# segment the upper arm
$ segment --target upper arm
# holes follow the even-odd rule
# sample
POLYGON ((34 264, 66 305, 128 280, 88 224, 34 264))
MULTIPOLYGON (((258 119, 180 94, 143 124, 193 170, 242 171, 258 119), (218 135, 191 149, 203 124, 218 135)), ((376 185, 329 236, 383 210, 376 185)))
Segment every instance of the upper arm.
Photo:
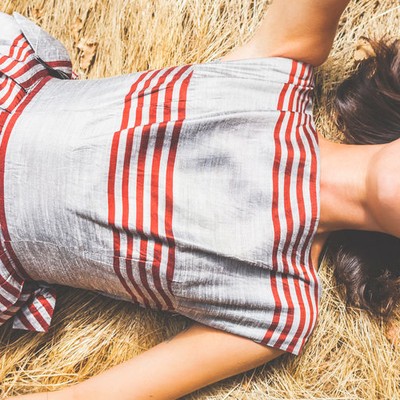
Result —
POLYGON ((121 400, 134 398, 138 400, 150 398, 157 400, 175 399, 210 384, 259 366, 281 355, 284 351, 259 344, 249 339, 209 327, 195 322, 190 328, 180 333, 168 341, 163 342, 134 358, 86 381, 76 386, 74 399, 102 399, 117 398, 121 400))
POLYGON ((239 48, 233 50, 225 59, 264 57, 284 57, 306 62, 316 66, 322 64, 328 56, 334 40, 339 19, 349 0, 273 0, 251 40, 239 48))

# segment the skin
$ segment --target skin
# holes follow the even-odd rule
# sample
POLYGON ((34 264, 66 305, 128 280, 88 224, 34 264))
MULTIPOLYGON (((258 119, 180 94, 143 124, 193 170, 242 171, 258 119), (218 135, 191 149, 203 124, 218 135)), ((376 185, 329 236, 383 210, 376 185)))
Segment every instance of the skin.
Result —
MULTIPOLYGON (((194 322, 188 329, 131 359, 83 382, 56 392, 9 397, 8 399, 41 400, 76 400, 103 399, 134 400, 149 399, 158 400, 175 399, 205 386, 264 364, 282 355, 284 351, 259 344, 251 340, 194 322)), ((322 247, 330 232, 341 229, 355 229, 385 232, 400 237, 400 215, 396 214, 395 209, 400 190, 394 183, 392 171, 396 172, 397 159, 400 149, 400 141, 379 145, 348 145, 331 142, 319 134, 321 165, 320 185, 321 203, 320 222, 312 244, 312 257, 316 266, 322 247)), ((318 66, 326 60, 333 42, 339 19, 349 0, 274 0, 251 40, 227 54, 221 61, 275 56, 291 58, 318 66)))

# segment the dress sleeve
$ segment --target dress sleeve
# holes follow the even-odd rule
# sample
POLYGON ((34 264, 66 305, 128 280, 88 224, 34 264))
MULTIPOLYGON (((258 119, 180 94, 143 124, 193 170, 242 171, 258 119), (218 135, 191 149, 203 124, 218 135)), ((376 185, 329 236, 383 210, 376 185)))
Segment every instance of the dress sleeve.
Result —
MULTIPOLYGON (((73 79, 77 76, 72 72, 72 64, 67 51, 61 43, 30 20, 15 12, 11 15, 0 13, 0 140, 4 139, 3 134, 18 107, 35 87, 40 82, 44 79, 73 79)), ((12 319, 12 328, 41 332, 47 332, 51 323, 56 300, 56 290, 48 284, 34 281, 21 269, 10 247, 10 240, 1 233, 0 242, 0 326, 12 319)))
POLYGON ((206 325, 247 338, 266 346, 280 349, 295 355, 300 354, 316 326, 321 292, 320 279, 304 279, 298 276, 267 269, 254 268, 250 265, 236 267, 230 264, 229 268, 222 268, 220 273, 202 273, 194 279, 179 283, 178 308, 179 313, 206 325))
POLYGON ((50 76, 61 79, 73 79, 77 76, 72 71, 72 64, 68 53, 63 44, 42 29, 32 21, 15 12, 11 15, 0 12, 0 111, 11 113, 28 93, 43 79, 50 76))

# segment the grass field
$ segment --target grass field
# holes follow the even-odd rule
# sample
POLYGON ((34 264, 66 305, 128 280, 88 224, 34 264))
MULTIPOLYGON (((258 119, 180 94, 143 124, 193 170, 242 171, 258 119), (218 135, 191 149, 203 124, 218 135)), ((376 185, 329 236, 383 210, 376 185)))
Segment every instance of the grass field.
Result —
MULTIPOLYGON (((71 55, 75 70, 81 79, 102 77, 193 62, 208 61, 223 55, 230 49, 250 38, 268 6, 267 0, 113 0, 1 0, 0 11, 16 11, 31 18, 65 44, 71 55)), ((326 260, 319 271, 324 287, 318 324, 302 355, 298 357, 286 354, 271 363, 215 384, 189 395, 184 399, 366 399, 377 400, 400 399, 400 351, 386 338, 388 325, 354 309, 346 309, 338 288, 332 278, 332 267, 326 260)), ((77 289, 62 288, 58 293, 57 306, 50 333, 41 334, 10 330, 10 323, 0 328, 0 396, 21 394, 27 392, 53 390, 87 379, 142 352, 178 332, 189 322, 186 318, 140 308, 77 289)), ((353 0, 343 16, 333 50, 328 61, 317 71, 315 113, 317 127, 325 136, 340 141, 340 133, 336 131, 328 111, 333 89, 352 70, 357 42, 362 35, 379 37, 385 34, 389 37, 400 37, 400 9, 398 0, 362 1, 353 0)), ((400 311, 392 322, 400 328, 400 311)))

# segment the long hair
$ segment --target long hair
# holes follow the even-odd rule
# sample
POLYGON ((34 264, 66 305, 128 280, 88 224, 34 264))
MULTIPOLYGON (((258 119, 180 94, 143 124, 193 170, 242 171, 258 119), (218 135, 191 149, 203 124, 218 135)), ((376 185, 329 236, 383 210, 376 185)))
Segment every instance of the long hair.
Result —
MULTIPOLYGON (((344 144, 373 144, 388 143, 400 137, 400 40, 387 41, 382 39, 378 41, 367 39, 371 47, 372 56, 359 62, 355 72, 340 84, 336 92, 333 108, 337 126, 344 133, 344 144)), ((325 245, 325 254, 332 260, 334 267, 334 276, 337 282, 344 285, 346 304, 369 311, 372 315, 389 317, 400 300, 400 238, 379 232, 352 230, 339 230, 331 233, 325 245)))

